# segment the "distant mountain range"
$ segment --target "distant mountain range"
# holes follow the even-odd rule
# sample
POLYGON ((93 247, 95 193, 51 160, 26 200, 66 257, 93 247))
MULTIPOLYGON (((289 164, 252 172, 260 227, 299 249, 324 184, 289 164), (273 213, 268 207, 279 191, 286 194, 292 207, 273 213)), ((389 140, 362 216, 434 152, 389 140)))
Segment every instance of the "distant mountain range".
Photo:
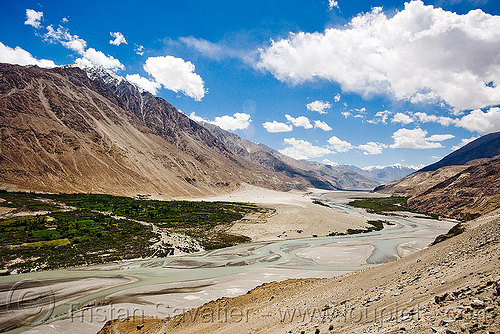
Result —
POLYGON ((334 166, 338 167, 348 169, 357 173, 364 176, 379 185, 394 181, 405 177, 413 173, 420 168, 417 166, 408 166, 400 164, 396 164, 384 166, 371 166, 360 168, 353 165, 341 164, 337 164, 334 166))
POLYGON ((494 210, 500 207, 500 132, 486 135, 453 152, 436 163, 423 168, 407 177, 376 188, 375 191, 394 195, 410 197, 408 203, 411 207, 423 211, 467 220, 494 210))
POLYGON ((250 142, 210 124, 200 124, 190 119, 162 98, 156 97, 113 73, 102 68, 57 67, 52 69, 6 64, 0 64, 0 188, 53 192, 92 192, 122 195, 151 194, 159 193, 173 197, 205 196, 235 189, 241 182, 281 190, 315 188, 369 190, 379 184, 351 169, 295 160, 264 145, 250 142))
POLYGON ((371 180, 353 171, 342 166, 334 167, 320 163, 294 159, 262 144, 259 144, 243 139, 235 134, 224 130, 215 125, 204 122, 200 123, 225 144, 228 149, 241 158, 249 162, 254 163, 270 171, 283 174, 296 180, 300 180, 301 184, 309 184, 316 188, 323 189, 338 189, 361 190, 373 189, 377 184, 371 180))

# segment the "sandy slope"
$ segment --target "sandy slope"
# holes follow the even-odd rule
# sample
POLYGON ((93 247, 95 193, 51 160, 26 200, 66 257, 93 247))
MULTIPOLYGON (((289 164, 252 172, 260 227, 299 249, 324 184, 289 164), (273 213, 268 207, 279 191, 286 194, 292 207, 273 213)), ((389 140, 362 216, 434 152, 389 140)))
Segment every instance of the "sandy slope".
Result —
POLYGON ((498 332, 500 328, 500 272, 500 211, 472 222, 464 233, 395 262, 331 279, 291 280, 263 285, 242 296, 217 300, 173 318, 132 318, 110 321, 100 333, 128 333, 132 332, 163 333, 277 333, 314 333, 317 329, 322 333, 330 332, 347 333, 377 332, 390 333, 402 332, 417 333, 451 333, 498 332))
MULTIPOLYGON (((314 189, 308 193, 298 191, 280 192, 244 184, 239 190, 228 194, 208 198, 196 199, 195 200, 225 201, 236 202, 245 202, 259 204, 275 210, 265 217, 258 217, 248 216, 241 221, 234 224, 228 232, 243 235, 250 237, 253 242, 285 239, 310 237, 314 235, 325 236, 334 231, 344 232, 349 228, 363 228, 371 225, 366 223, 367 219, 359 216, 354 216, 345 212, 339 211, 313 203, 312 198, 316 197, 314 189)), ((367 193, 354 193, 360 196, 367 193)), ((342 197, 346 196, 346 192, 342 192, 342 197)), ((324 192, 323 189, 316 192, 324 192)), ((374 196, 383 196, 375 194, 374 196)))

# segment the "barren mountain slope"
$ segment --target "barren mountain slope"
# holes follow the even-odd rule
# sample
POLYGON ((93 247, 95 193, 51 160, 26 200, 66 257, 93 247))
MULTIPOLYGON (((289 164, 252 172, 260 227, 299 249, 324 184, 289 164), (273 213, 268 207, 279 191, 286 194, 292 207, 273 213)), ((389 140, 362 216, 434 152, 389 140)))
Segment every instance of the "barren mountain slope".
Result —
POLYGON ((313 167, 285 156, 265 146, 242 139, 236 135, 212 126, 211 131, 190 119, 164 100, 140 89, 126 80, 105 69, 91 67, 83 69, 70 66, 44 70, 35 66, 23 66, 0 64, 0 180, 3 188, 56 192, 103 192, 112 194, 133 195, 139 193, 161 193, 172 197, 203 196, 233 189, 243 182, 280 190, 313 187, 328 189, 372 189, 375 184, 353 172, 313 167))
POLYGON ((429 212, 441 215, 449 216, 467 220, 480 215, 494 210, 500 207, 500 159, 493 159, 478 165, 468 166, 464 169, 455 175, 419 194, 410 198, 408 202, 410 207, 423 212, 429 212))
POLYGON ((500 154, 500 131, 483 136, 471 142, 446 156, 437 162, 421 169, 405 178, 377 187, 374 191, 403 196, 414 196, 427 190, 455 175, 469 166, 476 165, 486 162, 500 154))
POLYGON ((467 220, 492 211, 500 207, 500 159, 497 155, 500 150, 500 133, 492 133, 479 138, 445 157, 438 162, 412 174, 405 178, 376 188, 374 191, 398 196, 410 197, 407 204, 412 208, 421 211, 467 220))
POLYGON ((142 90, 121 77, 100 67, 90 67, 85 69, 89 76, 104 95, 107 93, 107 89, 114 94, 106 97, 115 101, 117 105, 133 114, 143 123, 155 133, 171 143, 177 148, 190 154, 202 162, 206 159, 205 155, 209 154, 213 155, 216 154, 221 155, 241 165, 241 162, 225 146, 225 145, 202 126, 195 122, 179 111, 164 99, 157 97, 146 91, 142 90), (205 150, 205 152, 200 152, 200 150, 205 150))
MULTIPOLYGON (((78 68, 64 68, 44 69, 4 64, 0 64, 0 180, 4 188, 57 192, 100 192, 113 194, 132 195, 139 193, 161 193, 173 196, 199 196, 229 190, 242 182, 280 187, 289 180, 278 177, 269 177, 268 172, 238 160, 214 136, 163 101, 147 95, 149 102, 141 100, 145 107, 135 113, 121 108, 120 104, 126 106, 111 90, 97 80, 90 80, 86 73, 78 68), (165 106, 168 110, 161 109, 160 105, 165 106)), ((135 86, 126 83, 125 87, 137 93, 135 86)))
POLYGON ((435 171, 419 172, 414 173, 400 180, 394 181, 388 184, 377 187, 375 190, 377 192, 394 195, 395 196, 404 196, 409 197, 417 195, 442 182, 462 171, 468 167, 466 166, 445 166, 435 171))

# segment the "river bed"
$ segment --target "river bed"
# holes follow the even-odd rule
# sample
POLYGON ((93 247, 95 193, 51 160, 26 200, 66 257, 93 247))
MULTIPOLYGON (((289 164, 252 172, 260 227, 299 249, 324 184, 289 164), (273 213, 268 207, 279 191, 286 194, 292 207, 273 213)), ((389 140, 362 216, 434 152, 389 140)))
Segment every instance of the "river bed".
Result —
MULTIPOLYGON (((339 210, 371 220, 384 220, 392 223, 380 231, 353 235, 256 242, 223 249, 175 257, 128 261, 68 269, 28 273, 0 278, 0 300, 5 301, 0 309, 0 324, 18 326, 29 320, 32 324, 13 329, 12 333, 24 332, 35 333, 96 333, 108 320, 130 316, 153 316, 164 317, 179 314, 210 301, 223 297, 232 297, 243 294, 263 283, 294 278, 328 278, 388 262, 413 253, 427 246, 440 234, 446 233, 456 222, 422 218, 410 213, 400 213, 396 217, 368 213, 364 210, 346 206, 347 195, 329 192, 308 195, 330 206, 332 210, 339 210)), ((237 310, 243 314, 249 310, 237 310)))

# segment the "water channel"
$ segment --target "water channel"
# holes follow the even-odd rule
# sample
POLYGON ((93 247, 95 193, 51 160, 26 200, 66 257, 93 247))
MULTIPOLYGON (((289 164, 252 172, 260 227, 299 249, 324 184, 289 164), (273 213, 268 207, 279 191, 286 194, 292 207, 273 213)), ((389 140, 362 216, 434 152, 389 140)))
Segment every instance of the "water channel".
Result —
POLYGON ((36 272, 10 276, 0 278, 0 298, 6 301, 0 311, 0 322, 22 324, 27 318, 33 323, 15 329, 10 332, 49 333, 77 332, 82 333, 95 333, 110 319, 135 315, 147 315, 163 317, 178 314, 220 297, 231 297, 243 294, 262 283, 292 278, 331 277, 366 268, 397 259, 427 246, 437 235, 445 233, 453 226, 454 222, 430 219, 408 214, 389 216, 368 213, 364 210, 346 206, 345 202, 321 199, 334 210, 339 210, 355 215, 360 215, 370 220, 385 220, 394 225, 385 225, 384 230, 361 234, 273 241, 253 243, 217 250, 175 257, 128 261, 70 269, 36 272), (23 298, 30 301, 22 305, 16 301, 23 298))

